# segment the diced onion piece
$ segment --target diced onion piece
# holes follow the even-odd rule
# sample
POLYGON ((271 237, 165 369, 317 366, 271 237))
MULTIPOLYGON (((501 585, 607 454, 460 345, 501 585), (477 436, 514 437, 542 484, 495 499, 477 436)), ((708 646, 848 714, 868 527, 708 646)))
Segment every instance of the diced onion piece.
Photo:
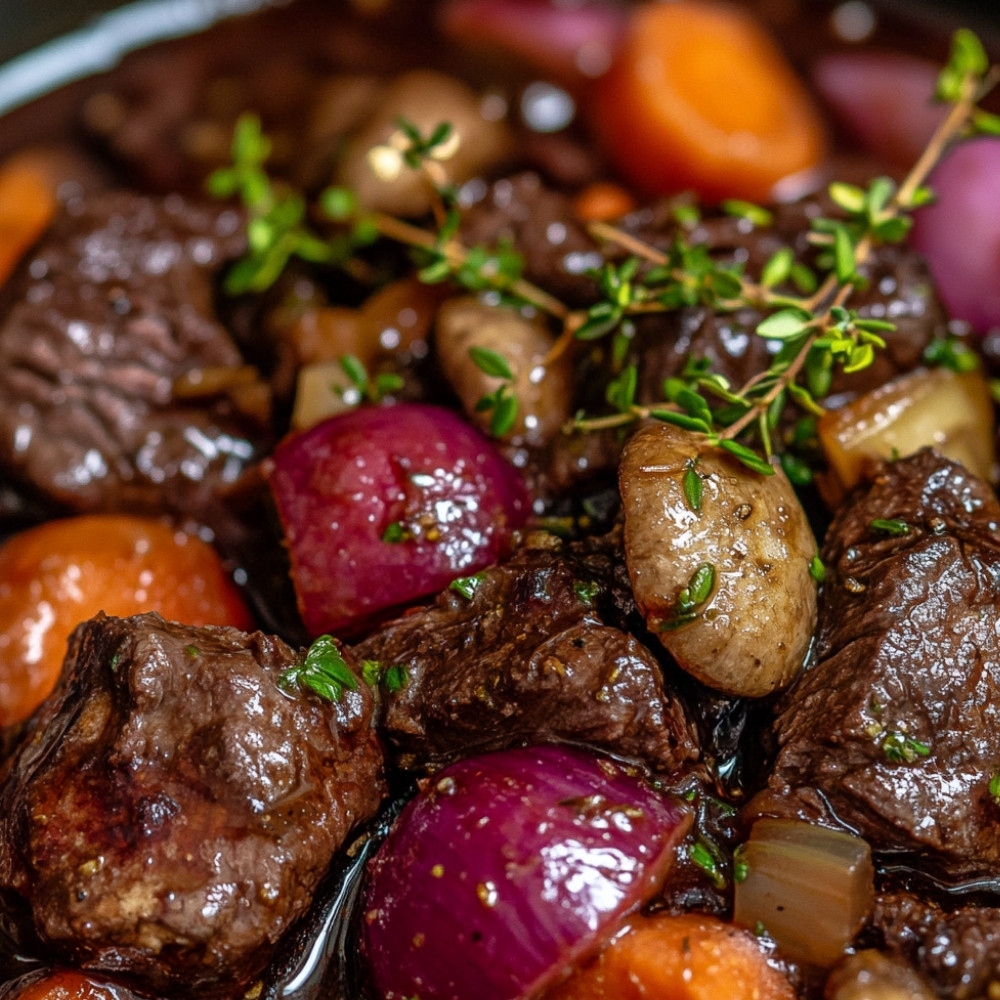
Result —
POLYGON ((972 473, 986 479, 995 479, 996 459, 993 437, 993 407, 988 384, 980 372, 956 373, 944 368, 917 370, 894 380, 836 410, 830 410, 819 421, 819 436, 840 490, 832 489, 833 495, 850 489, 879 461, 908 455, 931 445, 945 456, 961 463, 972 473))
POLYGON ((789 958, 829 967, 840 958, 870 913, 874 895, 874 874, 869 845, 863 839, 849 833, 816 826, 803 821, 765 818, 757 821, 746 844, 740 849, 740 860, 745 866, 745 876, 736 884, 734 922, 752 928, 762 926, 789 958))
POLYGON ((622 918, 645 903, 659 888, 691 819, 682 806, 658 792, 629 766, 568 746, 541 746, 509 750, 463 760, 437 773, 403 811, 370 868, 364 907, 364 939, 376 996, 433 1000, 516 1000, 537 995, 601 946, 619 928, 622 918))
POLYGON ((353 403, 343 395, 351 389, 351 383, 339 361, 310 363, 299 369, 291 424, 297 430, 304 430, 327 418, 350 410, 353 403))

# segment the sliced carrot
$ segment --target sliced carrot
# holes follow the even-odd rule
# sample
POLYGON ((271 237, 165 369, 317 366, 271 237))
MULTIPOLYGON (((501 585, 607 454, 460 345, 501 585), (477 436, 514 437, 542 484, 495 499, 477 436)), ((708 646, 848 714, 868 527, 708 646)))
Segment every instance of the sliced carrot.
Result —
POLYGON ((804 86, 762 26, 747 12, 714 0, 677 0, 643 5, 636 10, 627 35, 609 72, 596 85, 593 104, 593 125, 620 174, 650 194, 661 195, 691 190, 707 201, 735 198, 765 202, 780 181, 816 167, 825 153, 824 125, 804 86))
POLYGON ((22 256, 38 238, 51 220, 57 208, 56 181, 45 157, 22 154, 7 161, 0 169, 0 285, 4 282, 22 256))
POLYGON ((574 198, 573 207, 578 218, 587 222, 610 221, 621 217, 636 208, 636 202, 633 196, 620 185, 609 182, 593 182, 574 198))
POLYGON ((545 1000, 793 1000, 796 994, 788 980, 769 965, 753 934, 716 918, 700 914, 664 915, 636 918, 625 932, 616 937, 593 962, 546 995, 545 1000))
POLYGON ((53 688, 60 674, 70 634, 77 624, 103 610, 109 615, 124 616, 158 610, 165 618, 193 625, 216 624, 250 628, 252 621, 241 595, 226 573, 214 549, 198 537, 174 529, 154 519, 121 515, 85 515, 44 523, 12 537, 0 549, 0 726, 14 724, 28 717, 53 688))

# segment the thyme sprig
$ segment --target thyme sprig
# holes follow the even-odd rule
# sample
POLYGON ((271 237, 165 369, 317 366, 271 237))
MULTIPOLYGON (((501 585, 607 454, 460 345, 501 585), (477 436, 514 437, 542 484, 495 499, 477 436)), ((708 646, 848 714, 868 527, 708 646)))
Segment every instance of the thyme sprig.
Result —
MULTIPOLYGON (((461 198, 444 167, 458 140, 445 122, 424 135, 411 122, 399 121, 391 138, 370 156, 375 171, 417 170, 426 177, 432 196, 433 227, 425 228, 386 214, 361 210, 350 191, 329 187, 318 198, 322 221, 334 227, 332 235, 315 230, 304 197, 270 181, 264 168, 271 147, 254 117, 241 118, 234 137, 232 165, 211 175, 210 190, 219 197, 239 197, 248 212, 249 253, 227 277, 229 291, 256 291, 271 284, 292 257, 349 267, 357 249, 381 237, 410 247, 417 257, 420 277, 427 282, 446 281, 548 314, 561 331, 546 361, 551 363, 574 346, 608 339, 613 374, 606 391, 608 414, 577 414, 567 431, 580 432, 623 427, 642 419, 658 419, 692 430, 762 474, 773 472, 774 434, 790 401, 808 415, 818 416, 835 372, 855 373, 871 364, 893 324, 861 315, 850 303, 877 248, 906 239, 913 211, 932 199, 925 180, 954 141, 979 133, 1000 134, 1000 119, 978 106, 999 79, 975 33, 962 28, 953 37, 949 58, 938 79, 936 97, 951 107, 919 159, 900 184, 881 176, 866 186, 832 183, 828 193, 839 214, 811 223, 812 260, 800 261, 790 247, 779 248, 754 277, 738 262, 717 260, 708 247, 689 239, 697 207, 678 206, 677 231, 666 249, 652 247, 630 234, 601 223, 590 227, 593 236, 613 252, 593 274, 599 298, 589 309, 574 310, 524 278, 522 258, 508 245, 467 247, 460 239, 461 198), (753 311, 760 317, 752 331, 774 347, 769 365, 737 387, 698 358, 663 384, 663 399, 653 404, 637 402, 638 370, 626 360, 639 316, 699 305, 721 312, 753 311)), ((502 381, 498 389, 480 401, 480 409, 492 411, 492 432, 499 437, 512 426, 518 408, 511 374, 502 356, 474 359, 478 367, 502 381)), ((769 224, 766 209, 734 202, 724 207, 758 225, 769 224)), ((961 364, 956 352, 942 351, 952 363, 961 364)))
POLYGON ((592 227, 595 236, 629 251, 631 256, 596 275, 603 297, 580 322, 571 317, 556 351, 562 351, 570 337, 589 340, 609 335, 631 337, 631 318, 658 308, 704 305, 725 313, 748 308, 764 313, 753 332, 777 346, 771 364, 739 387, 695 362, 678 378, 666 380, 662 403, 642 406, 635 401, 636 373, 627 367, 610 384, 606 399, 616 412, 600 417, 578 415, 572 427, 582 431, 621 427, 641 419, 661 419, 700 433, 758 471, 771 472, 772 436, 789 399, 816 416, 837 368, 848 374, 869 366, 895 324, 863 316, 849 306, 853 291, 864 284, 863 270, 878 247, 903 241, 912 225, 912 212, 932 199, 924 182, 953 141, 979 132, 1000 133, 1000 119, 977 106, 997 81, 997 68, 992 68, 975 34, 962 28, 953 39, 950 58, 939 78, 937 96, 952 106, 916 164, 898 186, 890 178, 878 177, 866 188, 835 182, 828 192, 842 216, 813 220, 811 236, 821 274, 819 279, 785 247, 766 262, 757 282, 747 277, 739 265, 716 262, 704 247, 688 244, 682 229, 665 252, 644 246, 633 237, 603 225, 592 227), (749 430, 755 432, 760 451, 736 441, 749 430))

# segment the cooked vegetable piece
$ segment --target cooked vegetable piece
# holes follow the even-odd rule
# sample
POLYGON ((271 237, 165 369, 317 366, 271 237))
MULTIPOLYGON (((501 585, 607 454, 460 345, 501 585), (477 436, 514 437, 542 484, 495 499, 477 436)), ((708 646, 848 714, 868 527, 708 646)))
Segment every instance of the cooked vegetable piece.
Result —
POLYGON ((477 572, 507 550, 513 530, 525 523, 530 505, 520 474, 500 456, 491 443, 456 415, 438 407, 413 404, 380 407, 368 406, 331 418, 302 433, 292 435, 278 446, 269 465, 269 482, 285 534, 300 611, 310 633, 355 634, 401 606, 443 589, 454 579, 477 572))
POLYGON ((708 685, 728 693, 751 697, 765 696, 788 685, 801 670, 816 620, 816 588, 809 569, 818 549, 803 510, 787 480, 779 471, 769 477, 750 470, 722 450, 711 447, 702 436, 660 422, 643 427, 627 443, 620 466, 619 479, 624 506, 626 559, 636 601, 650 628, 683 668, 708 685))
POLYGON ((535 444, 550 440, 568 419, 571 395, 572 373, 567 353, 546 366, 543 361, 554 345, 554 338, 541 320, 526 318, 510 307, 490 305, 470 296, 445 301, 438 313, 435 342, 442 368, 472 421, 488 433, 494 424, 497 403, 487 409, 480 402, 505 385, 503 392, 512 399, 516 408, 510 428, 498 436, 523 438, 535 444), (509 378, 498 377, 485 371, 477 353, 485 351, 500 356, 509 373, 509 378))
POLYGON ((1000 137, 989 136, 968 141, 955 148, 932 173, 929 182, 936 196, 935 202, 916 213, 911 238, 912 244, 926 255, 931 272, 942 300, 953 316, 966 321, 980 333, 1000 324, 1000 215, 985 206, 995 206, 1000 200, 1000 137))
POLYGON ((25 720, 50 691, 61 671, 69 636, 78 623, 101 611, 122 617, 156 609, 168 619, 194 625, 214 624, 250 628, 251 615, 213 548, 197 537, 153 519, 118 515, 89 515, 47 522, 10 538, 0 549, 0 714, 0 726, 25 720))
POLYGON ((944 105, 932 101, 940 68, 935 62, 905 53, 853 50, 828 54, 816 63, 812 76, 818 90, 842 123, 866 148, 884 158, 890 164, 907 169, 916 161, 946 113, 944 105))
POLYGON ((763 28, 743 9, 710 0, 679 0, 642 5, 635 10, 625 39, 610 70, 596 85, 592 114, 595 129, 608 154, 623 176, 649 194, 670 194, 689 189, 710 202, 728 198, 767 200, 778 184, 817 166, 826 150, 823 123, 801 83, 763 28))
POLYGON ((135 1000, 136 994, 122 985, 103 982, 84 973, 73 970, 59 970, 37 975, 25 976, 23 981, 9 986, 2 994, 5 1000, 135 1000))
POLYGON ((43 157, 25 154, 13 158, 0 167, 0 285, 5 281, 21 257, 41 234, 54 215, 57 207, 56 190, 56 178, 52 176, 52 170, 43 157))
POLYGON ((407 164, 404 153, 410 146, 402 121, 415 128, 422 138, 429 139, 444 122, 450 126, 449 135, 429 154, 442 184, 460 184, 492 165, 505 153, 510 140, 504 123, 484 116, 478 94, 464 82, 435 70, 423 69, 402 74, 386 89, 363 130, 352 139, 338 175, 339 182, 352 189, 364 207, 395 214, 420 215, 432 205, 433 186, 439 182, 407 164))
POLYGON ((771 966, 753 934, 709 915, 691 913, 678 915, 664 914, 636 918, 600 953, 596 960, 546 995, 546 1000, 727 1000, 790 1000, 796 995, 789 981, 771 966))
POLYGON ((546 746, 505 751, 463 760, 438 773, 404 811, 373 863, 364 904, 364 937, 377 995, 443 1000, 514 1000, 533 995, 599 946, 616 929, 621 918, 652 896, 670 867, 676 845, 690 822, 680 805, 654 790, 637 772, 613 760, 568 747, 546 746))
POLYGON ((793 959, 827 967, 840 958, 871 912, 874 896, 874 873, 869 845, 859 836, 798 820, 782 819, 760 819, 755 823, 748 840, 738 854, 743 875, 736 883, 734 919, 746 928, 763 926, 785 955, 793 959))
POLYGON ((582 81, 605 70, 624 28, 625 19, 621 8, 604 0, 585 0, 571 4, 554 4, 546 0, 448 0, 440 6, 439 21, 444 33, 470 48, 506 51, 570 87, 579 86, 582 81))
POLYGON ((957 373, 945 368, 933 369, 922 368, 887 383, 835 409, 828 410, 818 422, 818 433, 836 481, 831 499, 837 500, 882 461, 913 454, 924 447, 933 447, 942 454, 965 465, 975 475, 990 480, 996 479, 996 457, 994 441, 993 406, 988 383, 980 371, 957 373))

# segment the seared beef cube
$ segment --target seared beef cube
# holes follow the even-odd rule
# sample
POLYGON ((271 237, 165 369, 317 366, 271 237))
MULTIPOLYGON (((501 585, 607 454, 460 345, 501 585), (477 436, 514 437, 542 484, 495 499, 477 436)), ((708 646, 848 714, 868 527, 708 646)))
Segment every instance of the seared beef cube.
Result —
POLYGON ((949 912, 930 901, 904 892, 878 896, 868 934, 879 948, 901 956, 924 975, 942 1000, 966 1000, 973 997, 993 997, 1000 986, 1000 907, 979 904, 962 905, 949 912))
POLYGON ((1000 805, 989 791, 991 777, 1000 769, 1000 507, 990 487, 931 450, 889 464, 873 482, 849 498, 836 515, 821 553, 828 572, 821 593, 815 664, 783 699, 776 727, 779 750, 767 793, 757 800, 755 809, 775 815, 802 816, 860 832, 877 852, 915 855, 950 879, 995 872, 1000 856, 1000 805))
MULTIPOLYGON (((949 333, 946 313, 937 295, 923 256, 907 248, 886 244, 875 249, 871 261, 864 266, 865 285, 854 292, 850 303, 862 316, 880 319, 891 316, 895 329, 883 333, 886 344, 867 368, 846 375, 836 371, 826 398, 837 406, 923 364, 923 353, 930 342, 949 333)), ((638 400, 652 402, 663 399, 663 379, 680 374, 690 358, 709 361, 711 370, 724 375, 735 385, 741 385, 770 366, 773 346, 754 332, 764 315, 751 307, 728 312, 698 305, 639 318, 636 345, 641 357, 638 400)), ((830 205, 810 199, 776 208, 772 226, 749 226, 744 218, 710 216, 684 237, 689 243, 702 242, 716 259, 742 261, 750 274, 758 274, 770 257, 782 247, 794 246, 802 259, 808 259, 810 219, 830 212, 830 205)), ((638 212, 639 236, 655 245, 664 243, 678 230, 673 219, 649 221, 638 212)))
POLYGON ((222 627, 188 627, 148 614, 125 619, 100 616, 77 628, 59 686, 40 711, 31 734, 12 761, 0 794, 0 890, 23 898, 37 937, 67 959, 90 969, 123 975, 150 992, 205 996, 230 995, 263 969, 278 939, 308 907, 317 885, 353 828, 373 815, 383 795, 382 755, 371 727, 373 698, 363 682, 333 703, 278 684, 283 671, 301 662, 302 655, 275 638, 222 627))
POLYGON ((525 277, 570 305, 590 304, 598 297, 595 282, 586 270, 599 266, 602 258, 598 244, 589 235, 573 209, 568 194, 546 184, 539 175, 532 172, 523 172, 497 180, 491 185, 485 197, 470 207, 464 215, 461 236, 466 245, 494 247, 509 244, 516 247, 523 260, 525 277))
POLYGON ((469 753, 549 740, 580 740, 620 755, 642 758, 665 773, 698 761, 697 737, 682 703, 665 690, 661 669, 654 655, 633 637, 603 622, 596 611, 600 591, 610 592, 612 581, 593 574, 598 562, 576 557, 567 548, 542 546, 522 548, 508 563, 490 568, 441 594, 432 606, 387 624, 353 649, 358 658, 378 663, 383 672, 403 667, 403 684, 385 692, 381 733, 404 768, 433 767, 469 753))
POLYGON ((176 196, 159 199, 112 191, 72 201, 5 289, 0 310, 0 469, 13 481, 63 511, 170 512, 209 524, 219 497, 262 452, 270 438, 269 392, 245 364, 240 350, 213 313, 214 283, 220 271, 244 246, 243 224, 239 213, 195 206, 176 196))

